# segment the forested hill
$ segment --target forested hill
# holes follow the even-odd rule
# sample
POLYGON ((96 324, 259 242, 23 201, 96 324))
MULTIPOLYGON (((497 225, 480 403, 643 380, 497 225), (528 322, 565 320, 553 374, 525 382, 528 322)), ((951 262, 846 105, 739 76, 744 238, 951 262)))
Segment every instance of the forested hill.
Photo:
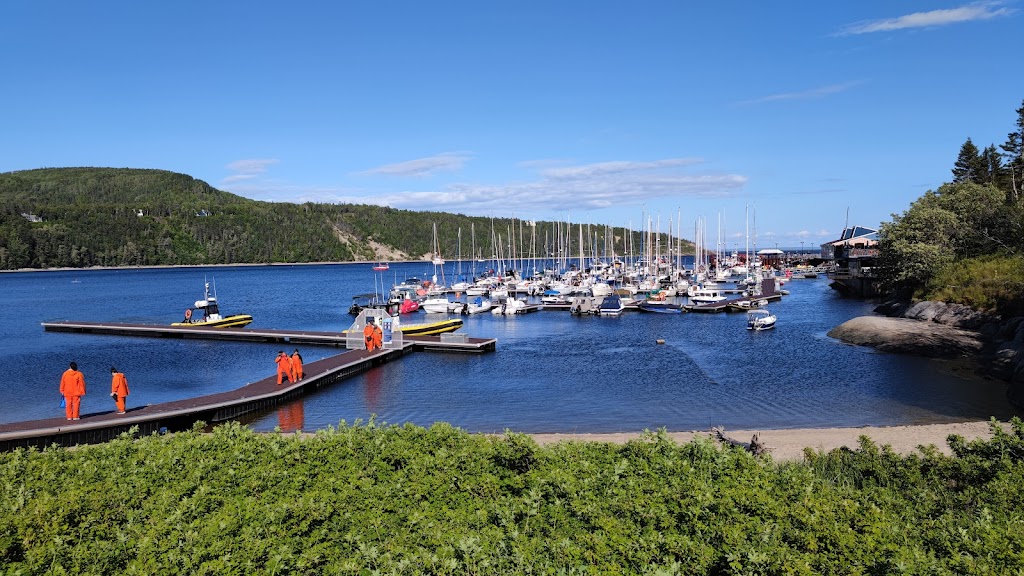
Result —
MULTIPOLYGON (((432 252, 434 224, 437 228, 442 256, 452 258, 457 254, 459 229, 462 234, 462 256, 471 257, 471 224, 475 226, 477 251, 489 257, 493 253, 491 237, 501 235, 502 254, 508 258, 509 234, 516 234, 516 247, 529 256, 531 229, 518 220, 483 218, 436 212, 415 212, 368 205, 260 202, 220 191, 190 176, 161 170, 98 168, 51 168, 0 173, 0 269, 67 267, 292 262, 422 259, 432 252)), ((537 251, 544 251, 545 233, 552 248, 557 225, 537 222, 537 251)), ((591 240, 584 240, 589 255, 592 245, 604 250, 604 226, 594 226, 591 240)), ((578 231, 567 235, 572 243, 568 253, 578 255, 578 231)), ((621 227, 615 236, 616 254, 625 251, 621 227)), ((640 234, 633 234, 636 250, 640 245, 640 234)))

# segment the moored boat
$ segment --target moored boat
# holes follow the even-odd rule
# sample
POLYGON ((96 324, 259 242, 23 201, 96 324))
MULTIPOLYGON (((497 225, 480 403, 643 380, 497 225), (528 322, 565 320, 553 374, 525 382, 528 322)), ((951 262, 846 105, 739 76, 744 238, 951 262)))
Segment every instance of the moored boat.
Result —
POLYGON ((206 281, 203 300, 196 301, 193 308, 186 309, 183 321, 170 324, 174 326, 234 328, 243 327, 252 322, 253 316, 246 314, 240 314, 228 316, 224 316, 220 313, 216 295, 210 295, 210 284, 206 281))
POLYGON ((404 335, 417 336, 436 335, 454 331, 460 328, 463 324, 463 320, 457 318, 453 319, 451 318, 434 322, 412 324, 399 324, 398 328, 404 335))
POLYGON ((625 307, 621 298, 618 294, 613 293, 605 297, 598 306, 598 314, 601 316, 617 316, 621 314, 625 307))
POLYGON ((662 301, 645 301, 638 304, 637 308, 642 311, 647 312, 670 314, 678 314, 682 312, 681 308, 678 304, 662 301))

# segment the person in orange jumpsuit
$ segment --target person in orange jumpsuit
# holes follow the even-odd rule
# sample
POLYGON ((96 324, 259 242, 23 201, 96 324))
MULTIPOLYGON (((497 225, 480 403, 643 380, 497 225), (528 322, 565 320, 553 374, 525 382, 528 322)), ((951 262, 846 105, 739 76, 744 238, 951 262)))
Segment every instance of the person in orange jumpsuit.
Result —
POLYGON ((111 397, 115 400, 118 412, 118 414, 126 414, 126 398, 129 394, 127 382, 125 375, 117 370, 116 367, 111 367, 112 380, 111 387, 111 397))
POLYGON ((277 364, 277 383, 278 385, 282 384, 283 379, 287 378, 289 382, 293 382, 291 375, 291 360, 282 349, 275 360, 277 364))
POLYGON ((367 318, 367 323, 364 329, 363 333, 367 351, 373 351, 375 346, 374 331, 375 327, 373 318, 367 318))
POLYGON ((302 358, 297 348, 295 349, 290 359, 292 373, 291 375, 294 382, 302 379, 304 375, 303 370, 302 358))
POLYGON ((81 396, 86 395, 86 387, 83 374, 79 371, 76 362, 70 362, 69 369, 64 372, 61 378, 60 385, 60 393, 64 396, 65 400, 66 420, 80 420, 80 404, 81 396))
POLYGON ((381 327, 375 324, 373 331, 373 337, 374 349, 382 349, 382 331, 381 327))

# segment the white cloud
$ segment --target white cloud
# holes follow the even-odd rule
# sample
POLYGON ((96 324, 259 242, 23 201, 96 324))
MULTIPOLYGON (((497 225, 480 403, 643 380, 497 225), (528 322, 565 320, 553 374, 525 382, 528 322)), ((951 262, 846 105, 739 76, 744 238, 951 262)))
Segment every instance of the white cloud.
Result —
POLYGON ((439 171, 459 171, 470 157, 468 153, 452 152, 439 154, 434 156, 406 161, 382 166, 365 171, 364 174, 409 177, 425 177, 439 171))
POLYGON ((702 163, 704 159, 696 158, 679 158, 645 162, 617 161, 600 163, 571 167, 549 168, 541 172, 544 177, 555 179, 571 179, 586 178, 625 172, 692 165, 702 163))
POLYGON ((681 173, 678 169, 701 162, 690 157, 642 162, 622 161, 543 169, 538 180, 494 185, 467 183, 453 184, 439 190, 395 192, 371 197, 336 196, 333 201, 380 204, 402 209, 454 211, 475 214, 509 213, 541 210, 548 211, 600 209, 618 206, 630 206, 659 198, 713 198, 731 196, 746 184, 747 178, 743 175, 714 173, 694 174, 681 173))
POLYGON ((829 85, 802 91, 781 93, 766 96, 738 102, 737 105, 748 105, 779 101, 804 100, 818 99, 833 94, 843 92, 861 83, 858 81, 852 81, 843 83, 829 85))
POLYGON ((225 166, 230 170, 242 174, 248 174, 252 175, 265 173, 268 167, 279 162, 277 159, 245 159, 232 162, 225 166))
POLYGON ((924 12, 918 12, 893 18, 860 22, 848 25, 841 29, 836 35, 852 35, 917 28, 942 26, 957 23, 984 20, 1011 14, 1016 10, 1004 7, 1002 2, 981 1, 968 4, 956 8, 935 10, 924 12))
POLYGON ((253 179, 258 176, 255 174, 237 174, 230 176, 226 177, 221 180, 221 185, 225 185, 232 184, 236 182, 241 182, 253 179))
POLYGON ((226 168, 235 173, 221 179, 218 185, 220 188, 231 186, 238 190, 237 184, 251 181, 260 177, 267 172, 269 166, 279 163, 278 159, 244 159, 234 161, 226 165, 226 168))

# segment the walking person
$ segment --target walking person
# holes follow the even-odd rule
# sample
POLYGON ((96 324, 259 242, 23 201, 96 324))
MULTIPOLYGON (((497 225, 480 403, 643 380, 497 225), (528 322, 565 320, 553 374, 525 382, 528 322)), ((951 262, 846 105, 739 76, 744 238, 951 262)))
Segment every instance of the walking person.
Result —
POLYGON ((302 358, 297 348, 295 349, 290 359, 292 372, 293 381, 301 380, 304 376, 303 371, 303 365, 302 358))
POLYGON ((112 380, 111 387, 111 396, 114 400, 117 406, 118 414, 126 414, 126 398, 129 394, 129 391, 125 375, 117 370, 116 367, 111 367, 112 380))
POLYGON ((277 364, 277 384, 280 385, 286 377, 291 382, 293 381, 291 377, 291 360, 283 350, 280 350, 275 360, 277 364))
POLYGON ((68 368, 62 375, 60 383, 60 393, 64 396, 65 402, 66 420, 80 420, 80 404, 81 396, 86 395, 86 387, 83 374, 78 369, 76 362, 71 361, 68 368))
POLYGON ((374 338, 374 332, 375 328, 374 321, 372 317, 368 317, 366 325, 363 332, 367 351, 373 351, 375 339, 374 338))
POLYGON ((373 337, 374 349, 378 350, 382 348, 382 330, 380 326, 375 324, 373 331, 373 337))

